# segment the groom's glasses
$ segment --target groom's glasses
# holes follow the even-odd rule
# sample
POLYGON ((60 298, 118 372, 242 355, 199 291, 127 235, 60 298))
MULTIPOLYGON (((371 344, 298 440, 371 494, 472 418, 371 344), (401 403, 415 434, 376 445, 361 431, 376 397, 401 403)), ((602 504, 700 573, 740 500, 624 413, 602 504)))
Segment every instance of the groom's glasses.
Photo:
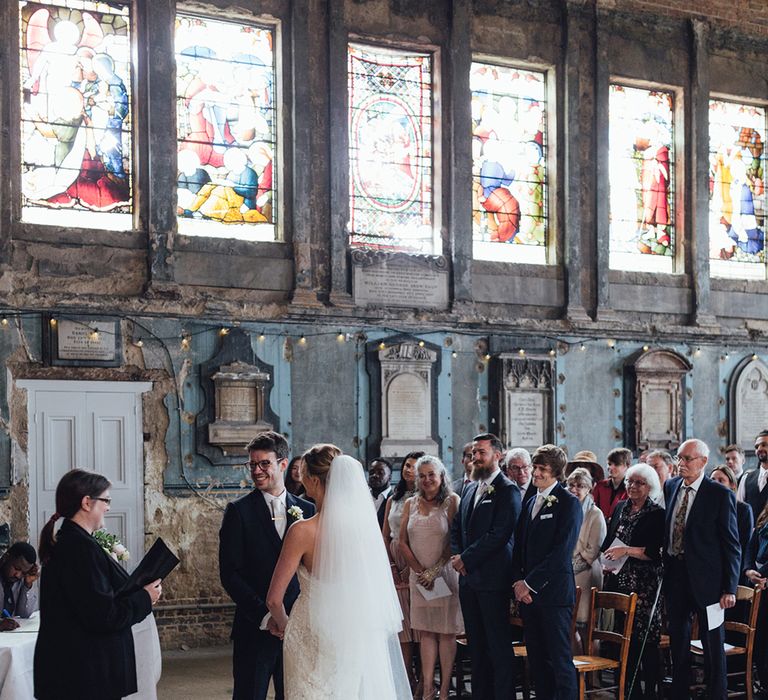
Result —
POLYGON ((258 469, 264 472, 266 472, 273 466, 273 462, 270 460, 263 460, 258 462, 247 462, 246 465, 250 470, 254 470, 258 469))

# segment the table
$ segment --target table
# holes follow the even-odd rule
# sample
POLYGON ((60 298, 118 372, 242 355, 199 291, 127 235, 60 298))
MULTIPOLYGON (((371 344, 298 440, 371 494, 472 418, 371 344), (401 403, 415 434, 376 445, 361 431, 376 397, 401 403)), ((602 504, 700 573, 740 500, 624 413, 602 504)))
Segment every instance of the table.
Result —
MULTIPOLYGON (((33 696, 33 672, 34 652, 39 626, 39 613, 35 613, 30 619, 17 619, 21 626, 15 631, 0 633, 0 700, 31 700, 33 696)), ((125 700, 157 700, 156 685, 160 678, 162 667, 160 647, 154 615, 150 614, 146 619, 132 628, 136 653, 138 692, 129 696, 125 700)))

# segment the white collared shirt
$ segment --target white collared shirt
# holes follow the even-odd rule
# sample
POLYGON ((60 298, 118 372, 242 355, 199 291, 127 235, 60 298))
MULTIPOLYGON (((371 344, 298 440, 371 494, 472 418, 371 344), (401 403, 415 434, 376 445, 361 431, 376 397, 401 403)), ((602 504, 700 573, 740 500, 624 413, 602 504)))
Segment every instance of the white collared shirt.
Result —
MULTIPOLYGON (((768 480, 768 466, 761 462, 757 468, 759 470, 758 475, 758 487, 759 491, 762 491, 768 480)), ((748 474, 747 472, 743 472, 744 478, 740 478, 736 496, 738 501, 745 502, 746 482, 748 474)))
POLYGON ((500 472, 498 467, 486 478, 478 481, 478 486, 475 493, 474 504, 475 507, 485 494, 488 488, 500 472))
POLYGON ((371 493, 373 499, 376 512, 378 513, 379 509, 388 496, 393 492, 393 488, 391 485, 384 489, 378 496, 374 496, 371 493))
POLYGON ((273 496, 264 491, 262 493, 270 515, 278 535, 282 539, 284 536, 287 525, 287 519, 286 496, 287 492, 285 488, 279 496, 273 496))
POLYGON ((536 516, 543 505, 543 499, 550 495, 553 490, 559 482, 555 481, 548 487, 543 490, 537 490, 537 494, 534 500, 534 504, 532 508, 531 515, 532 520, 536 516))
MULTIPOLYGON (((671 549, 673 538, 675 520, 685 494, 686 483, 683 480, 679 485, 670 521, 669 538, 669 543, 668 552, 672 554, 671 549)), ((704 469, 695 482, 690 485, 688 495, 687 509, 685 516, 685 521, 686 525, 696 496, 705 476, 704 469)))

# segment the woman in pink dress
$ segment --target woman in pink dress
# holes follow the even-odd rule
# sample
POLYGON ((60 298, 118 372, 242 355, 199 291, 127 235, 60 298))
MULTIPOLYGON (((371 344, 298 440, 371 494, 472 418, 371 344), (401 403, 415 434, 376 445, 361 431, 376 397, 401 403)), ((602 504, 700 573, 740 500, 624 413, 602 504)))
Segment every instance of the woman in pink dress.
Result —
POLYGON ((439 655, 440 667, 440 698, 447 698, 456 649, 456 635, 464 632, 458 597, 458 573, 450 566, 450 524, 458 509, 460 498, 451 490, 443 463, 436 457, 425 455, 416 462, 416 494, 405 503, 400 532, 400 549, 410 568, 411 612, 411 627, 419 633, 423 684, 423 700, 435 698, 434 677, 435 665, 439 655))

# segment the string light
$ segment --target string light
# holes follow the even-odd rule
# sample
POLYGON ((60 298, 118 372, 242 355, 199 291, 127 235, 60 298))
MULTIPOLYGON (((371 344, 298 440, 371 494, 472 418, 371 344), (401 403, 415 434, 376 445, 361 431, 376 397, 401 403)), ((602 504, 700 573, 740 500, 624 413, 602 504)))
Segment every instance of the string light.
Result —
POLYGON ((518 353, 521 357, 524 356, 525 356, 526 352, 524 348, 520 348, 518 351, 518 353))
POLYGON ((307 341, 305 335, 301 335, 301 336, 298 341, 299 344, 302 345, 306 345, 307 341))
POLYGON ((458 357, 458 353, 456 351, 452 351, 451 355, 453 359, 458 357))
POLYGON ((752 358, 753 361, 755 361, 759 359, 757 354, 755 353, 753 353, 752 358))
POLYGON ((264 342, 266 337, 264 333, 261 333, 258 337, 259 342, 264 342))
POLYGON ((90 335, 90 339, 93 341, 98 341, 99 339, 99 334, 98 330, 93 330, 90 335))
POLYGON ((425 342, 423 340, 419 340, 418 342, 418 346, 420 347, 424 347, 425 346, 425 342))
POLYGON ((549 351, 549 355, 554 357, 556 355, 556 351, 555 348, 551 348, 549 351))
POLYGON ((608 339, 607 342, 608 347, 611 349, 615 349, 616 345, 616 341, 612 339, 608 339))
POLYGON ((142 348, 144 344, 142 339, 139 339, 135 341, 134 345, 137 347, 142 348))
POLYGON ((56 327, 57 323, 57 319, 55 318, 51 318, 49 321, 50 326, 52 327, 56 327))
POLYGON ((644 352, 647 352, 650 348, 650 346, 646 344, 645 346, 644 344, 642 348, 644 352))
POLYGON ((487 353, 484 356, 484 360, 487 361, 489 361, 491 359, 491 355, 487 353))
POLYGON ((699 357, 701 354, 701 350, 698 346, 694 352, 694 357, 699 357))
POLYGON ((381 352, 382 351, 386 349, 386 345, 383 341, 379 343, 378 348, 381 352))
POLYGON ((337 337, 337 341, 341 343, 345 342, 346 338, 345 334, 341 331, 339 331, 337 337))
POLYGON ((181 347, 182 351, 188 351, 190 348, 190 340, 191 340, 189 335, 186 334, 182 336, 181 343, 181 347))
POLYGON ((586 345, 582 342, 580 345, 579 350, 583 352, 584 351, 586 350, 586 345))
POLYGON ((230 330, 230 329, 226 327, 222 327, 219 331, 219 335, 223 337, 229 334, 230 330))

